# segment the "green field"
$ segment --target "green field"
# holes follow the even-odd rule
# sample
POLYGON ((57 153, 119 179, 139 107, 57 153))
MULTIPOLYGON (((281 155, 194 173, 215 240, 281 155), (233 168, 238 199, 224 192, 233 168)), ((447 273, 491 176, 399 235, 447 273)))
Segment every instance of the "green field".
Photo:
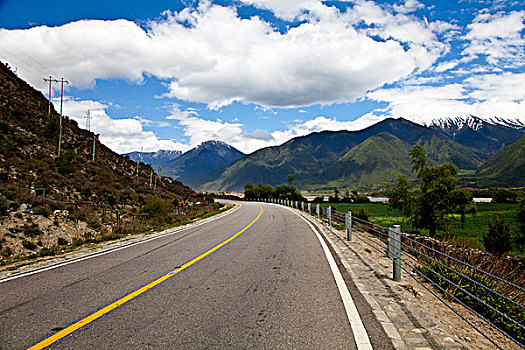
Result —
MULTIPOLYGON (((476 214, 470 214, 466 216, 464 229, 460 227, 460 215, 455 215, 450 217, 450 226, 446 233, 438 232, 438 236, 442 236, 445 234, 450 237, 454 237, 461 241, 469 244, 470 246, 483 249, 482 239, 483 233, 488 230, 488 222, 490 218, 503 217, 505 221, 509 225, 511 232, 516 232, 518 229, 516 218, 517 204, 491 204, 475 204, 476 210, 476 214)), ((415 230, 407 221, 404 217, 384 203, 373 203, 361 204, 339 203, 334 204, 322 203, 323 208, 330 206, 335 207, 337 211, 344 212, 350 210, 355 213, 361 208, 366 209, 370 214, 370 219, 373 223, 384 226, 388 226, 400 224, 403 232, 411 232, 415 230)), ((419 232, 424 235, 428 235, 428 230, 422 229, 419 232)))

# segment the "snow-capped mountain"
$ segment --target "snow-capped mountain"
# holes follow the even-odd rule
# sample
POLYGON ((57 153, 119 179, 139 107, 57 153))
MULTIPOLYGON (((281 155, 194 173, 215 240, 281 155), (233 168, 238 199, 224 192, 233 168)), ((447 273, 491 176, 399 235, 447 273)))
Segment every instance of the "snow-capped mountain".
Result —
POLYGON ((469 128, 476 131, 483 127, 486 124, 497 126, 501 126, 519 129, 525 128, 525 123, 517 119, 509 119, 496 117, 490 118, 483 118, 471 115, 464 117, 449 118, 441 119, 435 119, 427 126, 435 126, 439 127, 444 130, 450 130, 454 129, 458 131, 465 128, 469 128))
POLYGON ((428 127, 432 129, 439 130, 455 141, 465 146, 482 150, 490 156, 504 147, 515 142, 525 134, 525 123, 517 119, 493 118, 482 118, 471 115, 464 117, 450 118, 433 120, 428 127))
POLYGON ((159 150, 155 152, 139 152, 137 151, 124 154, 124 156, 129 156, 129 158, 137 162, 141 161, 147 164, 157 164, 167 162, 175 159, 182 155, 182 152, 177 150, 159 150))

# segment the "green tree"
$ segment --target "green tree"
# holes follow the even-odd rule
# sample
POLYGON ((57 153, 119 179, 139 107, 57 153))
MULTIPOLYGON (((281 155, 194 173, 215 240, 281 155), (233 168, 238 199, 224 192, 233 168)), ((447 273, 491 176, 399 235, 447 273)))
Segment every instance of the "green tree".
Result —
POLYGON ((291 174, 287 175, 287 182, 289 186, 293 186, 293 183, 295 179, 295 174, 291 174))
POLYGON ((255 185, 250 181, 244 185, 244 195, 245 199, 256 199, 257 197, 257 189, 255 185))
POLYGON ((405 175, 399 174, 396 185, 387 192, 387 196, 389 200, 389 205, 393 208, 398 210, 406 217, 410 217, 412 213, 414 202, 414 196, 412 192, 408 181, 405 175))
POLYGON ((333 203, 337 203, 341 201, 340 200, 339 194, 340 192, 336 187, 334 190, 334 194, 333 198, 331 195, 329 198, 329 202, 333 203))
POLYGON ((263 199, 273 198, 274 190, 272 186, 259 183, 257 187, 257 190, 258 198, 265 198, 263 199))
POLYGON ((470 213, 475 212, 475 207, 468 205, 471 203, 473 196, 471 191, 467 189, 455 189, 451 194, 452 205, 454 206, 454 212, 460 214, 460 218, 461 228, 464 228, 464 225, 466 214, 470 213))
POLYGON ((427 154, 425 149, 421 146, 416 143, 414 143, 413 147, 409 154, 412 160, 411 159, 412 166, 413 164, 412 172, 416 172, 418 174, 417 177, 420 178, 421 176, 421 171, 426 168, 427 168, 429 164, 426 154, 427 154))
POLYGON ((500 256, 510 251, 511 247, 511 236, 509 228, 509 225, 505 223, 503 218, 497 217, 495 223, 489 218, 488 228, 488 232, 483 235, 483 243, 487 252, 500 256))
POLYGON ((411 218, 412 224, 417 228, 428 228, 430 237, 435 237, 437 229, 442 229, 448 224, 447 215, 454 212, 454 207, 452 193, 455 190, 457 169, 453 164, 447 162, 437 166, 430 166, 426 156, 426 152, 422 146, 415 144, 410 154, 412 158, 413 171, 417 172, 417 176, 420 181, 420 191, 416 198, 415 204, 415 209, 411 218))
POLYGON ((518 249, 522 251, 525 250, 525 193, 522 193, 518 198, 518 203, 519 205, 516 214, 517 218, 518 230, 516 235, 514 241, 518 249))

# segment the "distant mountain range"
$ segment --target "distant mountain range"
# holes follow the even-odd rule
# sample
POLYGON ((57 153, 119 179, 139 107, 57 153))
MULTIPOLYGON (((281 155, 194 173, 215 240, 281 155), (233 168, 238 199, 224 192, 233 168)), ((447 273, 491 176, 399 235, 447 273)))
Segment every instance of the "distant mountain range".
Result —
MULTIPOLYGON (((519 121, 493 118, 489 120, 471 116, 464 118, 436 120, 426 126, 403 119, 386 119, 365 129, 357 131, 324 131, 292 139, 282 145, 264 148, 246 155, 225 143, 217 141, 208 141, 181 155, 164 151, 142 154, 144 163, 159 164, 163 175, 170 176, 196 189, 215 191, 242 191, 244 184, 249 181, 274 185, 285 182, 287 174, 295 174, 295 185, 304 190, 315 190, 337 188, 368 188, 394 182, 400 173, 414 180, 409 153, 415 141, 426 149, 429 159, 435 164, 452 161, 460 170, 462 184, 474 186, 525 186, 522 146, 525 127, 519 121)), ((136 157, 136 151, 129 156, 136 157)))
POLYGON ((161 150, 154 152, 139 152, 137 151, 124 154, 122 156, 127 156, 132 160, 136 162, 140 162, 141 161, 147 164, 155 165, 158 164, 174 160, 175 159, 182 155, 182 152, 178 150, 161 150))
MULTIPOLYGON (((435 163, 452 162, 460 169, 474 173, 499 150, 519 140, 525 133, 525 128, 517 123, 492 122, 471 116, 464 119, 454 119, 426 126, 420 125, 404 119, 386 119, 361 131, 326 131, 295 138, 279 146, 264 148, 242 158, 231 165, 200 176, 192 185, 195 188, 217 191, 241 191, 244 184, 249 181, 275 185, 282 183, 286 180, 287 174, 295 174, 296 185, 301 189, 328 189, 338 187, 371 187, 395 181, 398 173, 405 174, 412 179, 410 158, 408 154, 414 142, 420 144, 427 150, 429 159, 435 163)), ((520 184, 524 185, 523 174, 510 172, 505 181, 494 182, 500 186, 520 184)))
POLYGON ((170 151, 162 150, 155 152, 148 153, 144 152, 133 152, 126 154, 133 160, 141 160, 147 164, 155 164, 160 167, 162 175, 169 176, 190 186, 195 187, 199 187, 200 183, 197 179, 204 174, 230 164, 245 156, 245 154, 224 142, 211 140, 204 142, 198 146, 184 153, 177 151, 170 151))
POLYGON ((524 131, 525 125, 518 120, 497 118, 485 119, 473 116, 469 116, 464 118, 451 118, 438 120, 434 120, 429 128, 440 129, 453 140, 465 146, 476 149, 486 153, 489 156, 506 146, 517 141, 522 133, 516 132, 516 130, 524 131))

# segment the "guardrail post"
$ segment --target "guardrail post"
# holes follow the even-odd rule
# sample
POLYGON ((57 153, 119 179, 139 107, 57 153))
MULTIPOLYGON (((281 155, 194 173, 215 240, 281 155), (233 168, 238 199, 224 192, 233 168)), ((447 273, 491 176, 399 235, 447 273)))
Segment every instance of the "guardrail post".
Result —
POLYGON ((304 211, 305 205, 304 207, 304 202, 301 202, 301 210, 304 211))
POLYGON ((345 226, 347 233, 347 241, 352 241, 352 213, 350 210, 349 212, 345 214, 345 226))
POLYGON ((400 264, 401 242, 401 225, 393 225, 389 230, 389 240, 388 245, 387 256, 389 253, 389 257, 393 259, 393 281, 401 281, 401 268, 400 264))
POLYGON ((327 213, 329 225, 331 228, 332 224, 332 208, 330 205, 327 209, 327 213))
POLYGON ((311 214, 311 203, 308 203, 308 210, 310 216, 311 214))
POLYGON ((316 204, 316 213, 319 220, 320 220, 320 205, 318 204, 316 204))

